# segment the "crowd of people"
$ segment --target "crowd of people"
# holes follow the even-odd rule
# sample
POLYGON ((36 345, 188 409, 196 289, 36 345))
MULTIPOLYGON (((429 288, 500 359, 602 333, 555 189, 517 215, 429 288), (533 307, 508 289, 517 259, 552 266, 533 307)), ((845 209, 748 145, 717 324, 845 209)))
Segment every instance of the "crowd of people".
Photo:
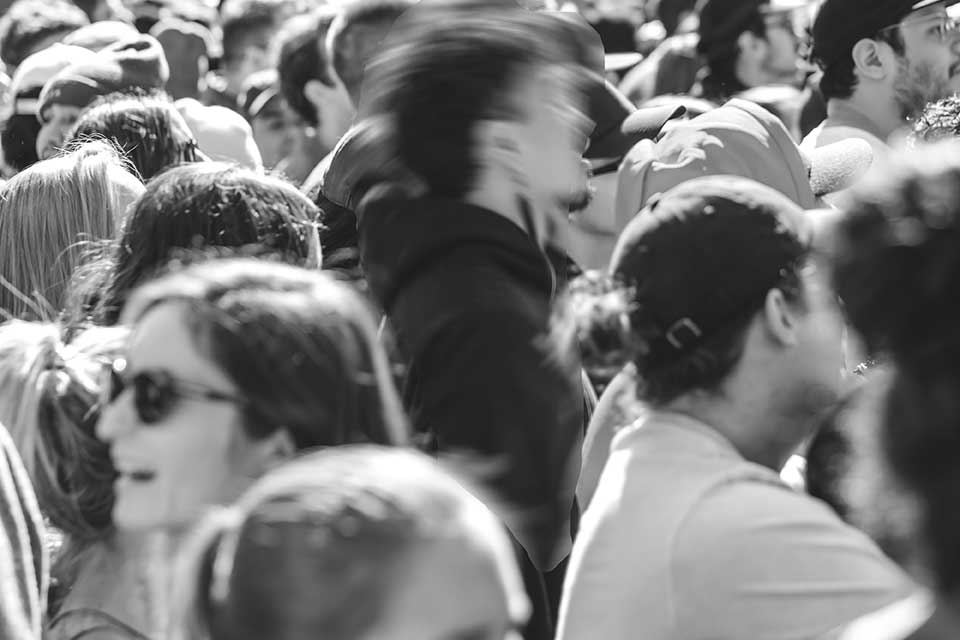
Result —
POLYGON ((5 640, 303 640, 945 640, 960 634, 960 396, 960 0, 266 0, 0 0, 0 639, 5 640))

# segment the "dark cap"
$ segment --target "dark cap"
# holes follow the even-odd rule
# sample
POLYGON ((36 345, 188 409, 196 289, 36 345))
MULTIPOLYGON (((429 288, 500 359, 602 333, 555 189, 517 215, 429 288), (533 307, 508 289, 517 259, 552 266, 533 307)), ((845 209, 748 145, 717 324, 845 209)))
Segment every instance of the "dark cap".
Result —
POLYGON ((824 70, 849 57, 856 43, 863 39, 874 38, 881 30, 896 25, 909 14, 920 9, 939 4, 949 6, 956 4, 957 0, 826 0, 819 9, 813 25, 813 60, 824 70))
POLYGON ((800 9, 806 6, 806 0, 702 0, 699 4, 698 51, 707 58, 712 58, 714 53, 724 50, 735 43, 740 34, 746 31, 766 13, 800 9))
POLYGON ((612 276, 634 289, 637 304, 630 321, 633 326, 649 328, 651 336, 648 357, 651 364, 666 363, 697 346, 723 328, 757 310, 768 292, 782 281, 785 270, 797 265, 807 254, 812 236, 812 224, 804 210, 776 190, 748 179, 731 176, 713 176, 691 180, 651 200, 647 207, 631 221, 621 236, 611 262, 612 276))

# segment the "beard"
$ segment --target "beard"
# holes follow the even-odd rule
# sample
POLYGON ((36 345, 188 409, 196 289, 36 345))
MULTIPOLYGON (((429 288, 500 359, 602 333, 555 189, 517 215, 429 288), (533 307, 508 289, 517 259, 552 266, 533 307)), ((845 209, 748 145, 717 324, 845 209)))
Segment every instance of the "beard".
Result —
POLYGON ((953 91, 950 87, 949 77, 937 74, 934 68, 928 62, 922 62, 912 65, 905 59, 901 57, 898 62, 898 71, 894 83, 894 97, 903 120, 913 120, 922 113, 927 104, 952 95, 953 91))

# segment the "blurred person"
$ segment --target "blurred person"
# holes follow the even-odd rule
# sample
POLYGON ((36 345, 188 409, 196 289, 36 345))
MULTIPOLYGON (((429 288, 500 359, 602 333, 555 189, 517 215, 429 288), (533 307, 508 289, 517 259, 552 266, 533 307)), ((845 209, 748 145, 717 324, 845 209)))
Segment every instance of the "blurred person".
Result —
POLYGON ((802 11, 805 6, 805 0, 701 0, 698 4, 699 24, 696 34, 680 34, 667 40, 625 77, 619 88, 637 104, 663 94, 688 94, 721 104, 740 92, 756 87, 774 84, 798 86, 801 80, 799 48, 803 26, 802 11))
POLYGON ((160 21, 151 28, 150 33, 162 46, 170 68, 170 77, 167 83, 167 91, 175 101, 184 98, 200 99, 206 88, 206 78, 209 71, 213 36, 208 28, 195 22, 171 17, 160 21))
POLYGON ((73 64, 96 59, 96 54, 80 47, 68 46, 57 43, 25 59, 18 68, 12 79, 10 90, 11 98, 0 128, 0 144, 5 165, 14 175, 38 161, 36 141, 42 126, 37 116, 39 97, 44 85, 61 70, 73 64))
POLYGON ((270 55, 270 43, 280 25, 291 15, 294 4, 289 0, 228 0, 221 5, 221 23, 223 53, 216 79, 210 81, 208 93, 203 101, 209 105, 238 109, 238 100, 243 84, 252 73, 273 67, 270 55))
POLYGON ((876 478, 885 482, 862 495, 867 510, 889 500, 891 490, 909 505, 900 521, 907 525, 911 547, 920 562, 917 573, 929 590, 861 620, 840 637, 844 640, 938 640, 956 637, 960 631, 960 619, 955 596, 960 575, 956 551, 958 525, 954 508, 960 487, 957 477, 958 455, 956 292, 960 276, 955 256, 960 219, 957 202, 960 191, 960 156, 953 141, 935 145, 923 145, 892 160, 885 171, 869 177, 854 188, 834 247, 835 261, 833 277, 850 321, 871 352, 883 355, 889 369, 879 382, 876 399, 860 414, 870 427, 881 472, 876 478))
POLYGON ((508 539, 492 514, 434 461, 416 452, 372 446, 339 447, 305 456, 262 477, 234 506, 209 516, 197 530, 180 565, 182 572, 176 590, 181 594, 179 639, 242 640, 257 638, 392 638, 398 640, 442 638, 514 639, 529 609, 508 539))
POLYGON ((133 93, 162 90, 169 76, 169 70, 162 48, 153 37, 142 35, 110 46, 98 53, 98 58, 73 64, 63 69, 47 82, 39 98, 37 113, 42 126, 37 138, 37 154, 40 159, 47 159, 56 155, 82 111, 96 99, 116 92, 133 93))
POLYGON ((428 437, 428 449, 446 457, 466 452, 489 462, 478 470, 469 466, 462 471, 497 502, 492 505, 516 539, 535 613, 525 638, 553 637, 543 574, 558 568, 570 548, 573 494, 586 406, 576 354, 549 340, 548 323, 557 274, 546 254, 568 212, 587 197, 587 177, 582 158, 593 123, 584 115, 587 105, 580 67, 574 67, 562 24, 554 16, 500 7, 488 10, 415 10, 402 18, 380 56, 368 67, 359 119, 377 118, 386 123, 384 152, 367 161, 370 172, 356 171, 355 194, 361 265, 372 295, 395 333, 401 360, 409 367, 403 394, 415 428, 428 437))
POLYGON ((254 141, 261 154, 264 168, 268 170, 275 170, 293 149, 298 132, 294 116, 279 91, 276 70, 269 69, 252 74, 244 84, 240 97, 242 113, 250 124, 254 141))
POLYGON ((0 311, 4 318, 24 318, 55 319, 65 304, 67 286, 75 269, 80 265, 87 246, 114 237, 126 208, 141 195, 144 186, 127 169, 115 150, 104 142, 92 142, 80 146, 63 156, 38 163, 8 181, 0 193, 0 311))
POLYGON ((101 296, 96 311, 96 319, 106 325, 117 322, 131 292, 161 271, 178 252, 215 247, 233 248, 249 252, 274 253, 295 264, 311 268, 319 267, 321 259, 315 224, 317 213, 315 206, 293 186, 283 180, 224 163, 207 162, 174 167, 157 175, 131 209, 105 262, 95 266, 100 273, 91 275, 101 296))
POLYGON ((17 67, 28 57, 63 39, 67 35, 77 29, 90 23, 87 17, 75 4, 66 0, 16 0, 0 19, 0 59, 7 68, 8 73, 14 74, 17 67))
POLYGON ((210 507, 229 505, 263 474, 300 452, 349 444, 406 445, 406 422, 385 354, 377 339, 377 324, 365 300, 348 286, 321 272, 259 260, 227 258, 196 263, 157 279, 136 290, 121 319, 132 330, 124 357, 106 368, 109 379, 96 434, 110 445, 111 458, 118 472, 113 520, 119 530, 181 532, 193 525, 210 507))
POLYGON ((691 180, 653 200, 626 228, 607 273, 575 282, 559 315, 558 330, 579 337, 587 358, 608 366, 630 361, 635 371, 635 398, 645 408, 637 422, 619 432, 574 546, 561 607, 558 638, 812 638, 912 593, 910 581, 861 533, 846 525, 822 503, 794 491, 777 474, 842 391, 844 321, 819 253, 829 237, 828 225, 771 188, 741 177, 717 176, 691 180))
POLYGON ((71 0, 85 12, 92 23, 103 21, 115 21, 133 24, 133 14, 124 5, 123 0, 71 0))
POLYGON ((867 141, 874 150, 877 166, 882 166, 890 154, 889 140, 894 133, 903 129, 920 114, 927 104, 948 96, 960 88, 960 57, 956 21, 946 11, 956 0, 887 0, 880 2, 857 0, 828 0, 820 7, 813 29, 813 56, 823 71, 820 87, 827 106, 827 119, 804 139, 804 147, 813 148, 854 136, 867 141))
POLYGON ((330 153, 349 128, 355 113, 355 109, 345 88, 333 70, 326 48, 326 40, 329 29, 336 15, 336 9, 326 8, 292 19, 285 23, 278 37, 278 49, 277 70, 279 78, 280 90, 289 106, 309 127, 307 135, 313 138, 311 145, 319 156, 300 181, 301 184, 313 168, 324 156, 330 153))
POLYGON ((93 139, 105 139, 115 146, 136 171, 141 179, 146 182, 165 169, 179 164, 197 162, 202 159, 198 151, 197 144, 186 123, 167 96, 162 94, 136 97, 123 94, 112 94, 96 101, 83 112, 66 139, 67 145, 93 139))
POLYGON ((48 546, 54 546, 49 603, 44 638, 76 638, 92 633, 117 633, 120 638, 143 638, 137 629, 153 633, 159 630, 152 626, 160 605, 155 591, 163 571, 145 537, 119 533, 112 527, 113 485, 116 476, 107 445, 95 436, 99 411, 102 359, 112 360, 121 354, 128 334, 123 328, 81 330, 67 345, 59 325, 14 321, 0 325, 0 422, 7 424, 36 492, 40 510, 50 524, 48 546))

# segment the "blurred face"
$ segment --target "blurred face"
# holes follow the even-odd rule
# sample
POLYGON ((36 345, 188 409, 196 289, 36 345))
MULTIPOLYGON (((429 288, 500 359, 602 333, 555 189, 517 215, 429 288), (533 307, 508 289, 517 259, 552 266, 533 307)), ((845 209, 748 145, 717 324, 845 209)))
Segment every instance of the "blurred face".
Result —
POLYGON ((801 14, 796 11, 779 11, 770 13, 764 17, 766 32, 767 52, 762 64, 762 69, 767 77, 770 84, 783 83, 792 84, 798 79, 799 63, 798 50, 803 27, 801 14))
POLYGON ((54 104, 42 116, 42 125, 36 141, 36 151, 39 158, 44 160, 55 156, 63 146, 67 136, 83 110, 74 106, 54 104))
POLYGON ((296 132, 296 118, 282 102, 275 100, 275 104, 264 109, 251 123, 254 139, 261 153, 265 168, 272 169, 291 152, 296 132))
POLYGON ((250 462, 255 446, 242 430, 242 409, 238 402, 211 399, 206 395, 235 396, 238 390, 226 375, 201 353, 184 321, 182 304, 171 302, 160 304, 142 317, 133 330, 127 352, 127 365, 122 375, 126 386, 103 410, 97 429, 98 435, 110 445, 111 457, 119 475, 115 485, 116 499, 113 514, 115 525, 122 529, 178 528, 191 525, 208 507, 229 503, 249 485, 255 475, 250 462), (139 383, 147 379, 172 381, 180 391, 169 392, 161 386, 139 383))
POLYGON ((898 58, 899 68, 894 81, 894 94, 902 116, 906 119, 920 113, 928 102, 932 102, 951 95, 960 89, 960 57, 957 50, 958 33, 952 19, 948 15, 944 4, 939 4, 913 12, 901 21, 898 29, 904 45, 904 54, 898 58))
POLYGON ((559 68, 537 70, 521 83, 518 95, 521 119, 515 126, 515 141, 518 147, 520 172, 526 182, 527 194, 536 208, 551 215, 566 217, 572 203, 583 202, 588 189, 586 173, 582 156, 595 123, 586 116, 586 100, 565 71, 559 68))
POLYGON ((506 552, 493 550, 487 541, 430 540, 411 551, 406 564, 401 569, 398 587, 373 631, 365 636, 364 640, 521 640, 520 631, 528 616, 528 603, 514 559, 506 552))

